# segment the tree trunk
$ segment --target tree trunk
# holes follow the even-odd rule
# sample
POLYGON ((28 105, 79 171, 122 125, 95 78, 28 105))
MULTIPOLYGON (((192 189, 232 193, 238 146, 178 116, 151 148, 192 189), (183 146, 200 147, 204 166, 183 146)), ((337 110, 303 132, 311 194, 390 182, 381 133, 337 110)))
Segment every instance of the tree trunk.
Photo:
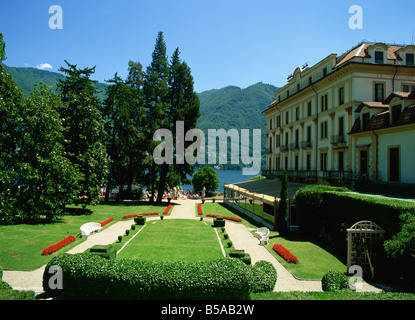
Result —
POLYGON ((163 196, 165 188, 167 172, 169 167, 168 164, 164 163, 163 162, 160 175, 160 179, 159 183, 157 200, 156 201, 157 203, 161 203, 162 201, 163 196))

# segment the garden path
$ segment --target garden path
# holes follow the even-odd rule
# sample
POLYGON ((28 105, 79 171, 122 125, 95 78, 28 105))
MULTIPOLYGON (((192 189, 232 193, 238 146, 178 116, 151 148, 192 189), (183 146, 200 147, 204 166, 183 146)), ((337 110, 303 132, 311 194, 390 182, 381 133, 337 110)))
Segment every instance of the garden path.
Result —
MULTIPOLYGON (((266 247, 259 245, 259 240, 253 236, 249 229, 240 223, 226 221, 226 230, 236 249, 243 249, 250 254, 253 264, 260 260, 265 260, 271 262, 277 270, 277 282, 273 291, 321 291, 321 281, 313 280, 298 280, 268 251, 266 247)), ((32 290, 39 294, 43 292, 42 283, 42 279, 45 266, 33 271, 4 271, 3 276, 3 280, 12 286, 15 290, 32 290)), ((110 244, 116 241, 119 235, 123 234, 134 222, 132 219, 128 221, 120 221, 110 226, 101 232, 92 235, 85 241, 67 252, 71 254, 82 252, 91 247, 97 244, 110 244)), ((165 217, 165 219, 199 219, 195 213, 195 204, 199 202, 196 200, 176 200, 172 202, 175 204, 170 215, 165 217)), ((365 283, 362 289, 357 291, 375 291, 377 292, 382 291, 365 283)), ((157 217, 147 217, 147 220, 160 219, 157 217)))

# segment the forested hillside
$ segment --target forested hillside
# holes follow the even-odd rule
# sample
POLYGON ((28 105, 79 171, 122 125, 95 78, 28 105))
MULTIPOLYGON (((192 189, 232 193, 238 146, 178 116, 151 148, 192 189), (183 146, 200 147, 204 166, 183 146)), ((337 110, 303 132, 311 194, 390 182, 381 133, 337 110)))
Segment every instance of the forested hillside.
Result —
MULTIPOLYGON (((261 141, 263 157, 263 165, 265 157, 265 149, 266 117, 261 113, 272 101, 275 92, 278 88, 269 84, 265 84, 260 82, 243 89, 236 86, 229 86, 219 89, 214 89, 198 93, 200 101, 200 111, 201 115, 198 121, 198 127, 204 131, 207 139, 207 129, 223 129, 228 130, 233 128, 238 129, 262 129, 262 135, 261 141)), ((55 91, 58 81, 64 79, 64 75, 59 73, 41 70, 34 68, 21 68, 5 66, 5 69, 11 74, 13 79, 19 87, 23 90, 25 94, 29 94, 34 85, 41 82, 51 86, 55 91)), ((101 102, 104 98, 104 89, 107 84, 97 83, 94 85, 99 89, 101 102)), ((241 167, 232 165, 222 165, 222 169, 235 169, 241 167)), ((250 133, 252 137, 252 131, 250 133)))

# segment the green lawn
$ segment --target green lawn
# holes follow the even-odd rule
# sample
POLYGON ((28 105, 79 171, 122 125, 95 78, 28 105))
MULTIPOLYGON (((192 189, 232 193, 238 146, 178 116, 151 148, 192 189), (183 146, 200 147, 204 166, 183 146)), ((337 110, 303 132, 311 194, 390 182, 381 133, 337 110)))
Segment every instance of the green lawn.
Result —
MULTIPOLYGON (((256 228, 260 227, 258 223, 248 217, 245 216, 237 211, 230 208, 229 208, 222 203, 213 203, 209 202, 209 203, 205 202, 202 206, 203 215, 204 217, 208 214, 213 214, 240 218, 244 221, 241 222, 248 228, 256 228)), ((197 204, 196 203, 195 210, 195 215, 198 216, 197 208, 197 204)))
POLYGON ((135 236, 131 235, 120 244, 116 244, 117 247, 129 240, 132 239, 117 256, 117 259, 127 258, 130 259, 138 259, 152 261, 186 261, 191 262, 218 259, 223 256, 215 231, 211 224, 203 221, 178 219, 166 219, 160 220, 147 221, 145 227, 135 236))
POLYGON ((80 208, 72 208, 59 222, 33 225, 24 224, 12 225, 0 225, 0 265, 7 270, 33 270, 38 268, 45 264, 54 256, 66 251, 79 244, 84 240, 80 238, 68 246, 51 255, 43 256, 40 254, 43 249, 58 242, 69 235, 77 236, 80 232, 80 227, 87 222, 102 222, 110 218, 114 218, 113 223, 121 219, 124 215, 151 212, 157 212, 162 213, 168 204, 166 202, 161 205, 148 205, 148 202, 142 202, 130 201, 128 202, 109 202, 108 204, 102 203, 95 206, 87 207, 90 211, 81 210, 80 208))
POLYGON ((331 270, 338 271, 343 273, 347 271, 347 266, 334 256, 319 246, 298 236, 293 236, 285 238, 277 236, 273 236, 273 232, 270 238, 270 242, 267 247, 287 269, 289 269, 294 276, 300 279, 310 279, 321 280, 324 274, 331 270), (295 256, 299 259, 299 264, 294 264, 285 262, 272 248, 275 243, 281 244, 295 256))

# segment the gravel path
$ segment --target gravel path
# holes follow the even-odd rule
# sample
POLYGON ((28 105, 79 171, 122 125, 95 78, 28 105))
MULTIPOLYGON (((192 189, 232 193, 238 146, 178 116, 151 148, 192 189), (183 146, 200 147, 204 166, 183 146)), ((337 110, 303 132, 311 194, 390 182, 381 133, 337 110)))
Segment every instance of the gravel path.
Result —
MULTIPOLYGON (((250 254, 252 260, 252 264, 260 260, 265 260, 271 262, 277 270, 277 282, 273 291, 321 291, 321 281, 315 280, 298 280, 263 246, 259 245, 259 242, 243 224, 234 222, 226 221, 226 230, 230 238, 236 249, 243 249, 250 254)), ((40 268, 32 271, 3 271, 3 280, 12 286, 15 290, 32 290, 39 294, 43 293, 42 280, 45 265, 40 268)), ((101 232, 89 236, 87 240, 67 252, 73 254, 83 252, 87 249, 97 244, 109 244, 113 243, 117 240, 118 236, 124 234, 125 230, 130 228, 134 221, 131 220, 127 221, 120 221, 110 226, 101 232)), ((195 214, 195 204, 199 202, 195 200, 175 200, 173 209, 171 215, 164 219, 199 219, 195 214)), ((363 288, 357 291, 372 291, 379 292, 382 291, 364 282, 363 288)), ((147 217, 147 220, 160 219, 153 217, 147 217)))

